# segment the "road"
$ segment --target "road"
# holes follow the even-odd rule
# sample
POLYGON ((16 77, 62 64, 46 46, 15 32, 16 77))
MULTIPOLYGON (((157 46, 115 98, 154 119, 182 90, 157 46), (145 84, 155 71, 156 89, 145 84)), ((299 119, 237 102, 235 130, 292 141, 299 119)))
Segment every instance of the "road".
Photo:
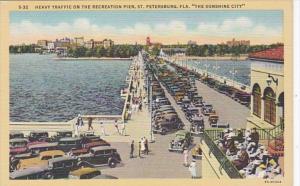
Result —
MULTIPOLYGON (((201 95, 202 96, 204 101, 208 103, 212 104, 216 111, 220 122, 227 122, 229 123, 231 128, 245 128, 246 126, 246 119, 250 114, 250 109, 244 106, 225 95, 218 92, 204 84, 199 81, 196 81, 196 85, 199 95, 201 95)), ((208 122, 206 122, 206 127, 209 127, 208 122)))

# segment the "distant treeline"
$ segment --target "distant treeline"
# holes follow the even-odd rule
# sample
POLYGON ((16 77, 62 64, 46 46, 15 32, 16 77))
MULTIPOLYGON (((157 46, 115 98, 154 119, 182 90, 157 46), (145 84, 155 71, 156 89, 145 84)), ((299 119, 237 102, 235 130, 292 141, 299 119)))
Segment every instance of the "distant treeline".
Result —
POLYGON ((93 48, 80 47, 74 48, 69 48, 67 53, 69 57, 114 57, 127 58, 132 56, 136 56, 138 53, 143 47, 140 45, 114 45, 108 48, 104 48, 103 46, 101 46, 93 48))
POLYGON ((36 45, 35 44, 32 44, 28 45, 10 45, 9 48, 9 52, 12 53, 36 53, 35 49, 36 47, 36 45))
MULTIPOLYGON (((176 49, 185 48, 186 48, 185 55, 190 56, 204 56, 202 57, 211 56, 222 56, 226 55, 239 56, 242 54, 246 54, 271 48, 275 48, 284 45, 281 43, 275 43, 277 44, 265 45, 254 45, 248 46, 244 45, 232 46, 231 47, 225 44, 209 45, 208 44, 200 45, 192 44, 194 45, 164 45, 163 48, 176 48, 175 50, 169 50, 168 53, 172 54, 177 53, 176 49)), ((153 47, 152 51, 157 54, 159 53, 159 50, 153 47)))

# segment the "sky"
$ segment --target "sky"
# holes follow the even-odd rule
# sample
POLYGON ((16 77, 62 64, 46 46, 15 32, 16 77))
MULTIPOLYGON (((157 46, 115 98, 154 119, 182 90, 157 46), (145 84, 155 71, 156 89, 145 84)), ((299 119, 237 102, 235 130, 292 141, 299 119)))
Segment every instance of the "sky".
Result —
POLYGON ((130 11, 92 11, 88 12, 84 11, 72 12, 61 11, 49 12, 10 12, 10 44, 35 43, 41 39, 53 40, 57 38, 82 36, 87 40, 92 38, 96 40, 102 40, 106 38, 114 39, 115 43, 123 44, 127 43, 132 44, 136 43, 145 44, 145 38, 149 36, 152 42, 160 42, 164 44, 175 44, 179 43, 184 44, 191 40, 195 41, 199 44, 214 44, 228 41, 233 38, 246 40, 250 40, 251 44, 267 44, 279 42, 283 42, 283 15, 282 11, 276 10, 235 11, 229 11, 130 11))

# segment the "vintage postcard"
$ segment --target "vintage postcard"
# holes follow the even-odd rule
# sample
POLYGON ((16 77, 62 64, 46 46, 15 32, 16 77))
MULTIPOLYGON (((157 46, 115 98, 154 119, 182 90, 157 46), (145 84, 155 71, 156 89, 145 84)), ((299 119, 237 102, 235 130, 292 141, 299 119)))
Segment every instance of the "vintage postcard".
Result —
POLYGON ((265 0, 257 1, 121 1, 0 1, 1 43, 0 47, 1 125, 1 174, 0 185, 10 186, 26 184, 35 185, 130 185, 170 184, 175 185, 223 184, 228 185, 292 185, 293 152, 292 147, 293 117, 292 0, 278 1, 265 0))

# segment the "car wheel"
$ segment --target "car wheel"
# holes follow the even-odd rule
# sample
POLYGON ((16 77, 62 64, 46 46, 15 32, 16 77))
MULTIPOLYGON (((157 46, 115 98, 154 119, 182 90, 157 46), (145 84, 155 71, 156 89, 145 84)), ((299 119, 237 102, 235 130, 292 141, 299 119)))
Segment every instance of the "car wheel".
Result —
POLYGON ((115 160, 110 160, 109 163, 108 163, 110 168, 115 168, 117 163, 116 162, 115 160))
POLYGON ((166 129, 162 129, 161 134, 162 135, 166 135, 166 129))

